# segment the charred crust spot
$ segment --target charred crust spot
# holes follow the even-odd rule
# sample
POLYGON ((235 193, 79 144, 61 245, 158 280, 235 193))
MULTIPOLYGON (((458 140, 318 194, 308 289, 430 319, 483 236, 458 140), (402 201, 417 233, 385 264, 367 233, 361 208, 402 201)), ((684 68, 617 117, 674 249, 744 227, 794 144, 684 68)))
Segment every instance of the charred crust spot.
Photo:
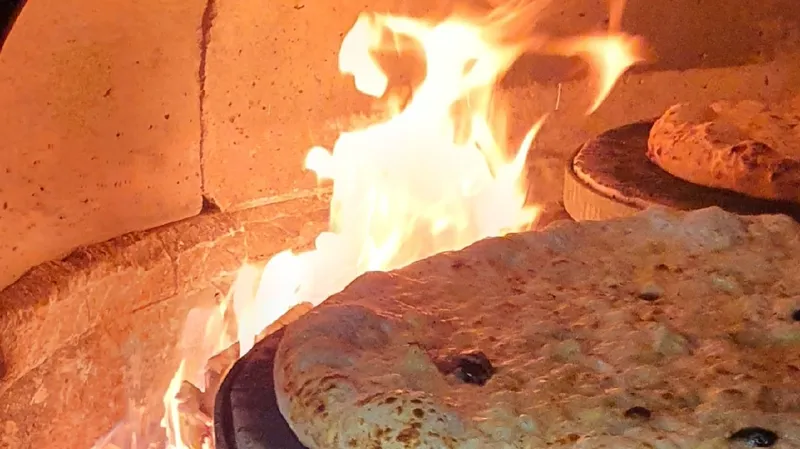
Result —
POLYGON ((414 408, 412 412, 415 417, 418 418, 423 418, 425 414, 424 410, 423 410, 420 408, 414 408))
POLYGON ((395 397, 389 396, 391 397, 387 397, 384 401, 384 404, 391 404, 397 401, 397 398, 395 397))
MULTIPOLYGON (((326 392, 330 391, 338 387, 335 380, 346 379, 346 376, 339 374, 330 374, 322 377, 318 379, 317 384, 321 387, 320 390, 326 392)), ((311 382, 305 382, 300 388, 296 394, 300 395, 304 390, 310 386, 311 382)))
POLYGON ((738 389, 732 388, 727 388, 720 391, 724 393, 729 396, 734 397, 745 397, 745 393, 738 389))
POLYGON ((330 374, 319 378, 319 382, 320 384, 324 383, 328 383, 334 380, 348 379, 347 378, 347 377, 341 374, 330 374))
POLYGON ((316 413, 320 414, 324 412, 325 412, 326 408, 324 404, 320 404, 315 408, 316 413))
POLYGON ((742 154, 743 153, 747 150, 748 146, 748 145, 740 143, 730 148, 730 153, 734 155, 742 154))
POLYGON ((451 264, 451 268, 455 269, 459 269, 464 267, 465 265, 465 263, 461 260, 454 260, 451 264))
POLYGON ((729 440, 744 442, 748 447, 771 447, 778 441, 778 435, 773 431, 759 427, 746 427, 738 430, 729 436, 729 440))
POLYGON ((572 444, 576 442, 580 439, 580 435, 573 433, 569 433, 571 434, 564 435, 559 437, 555 439, 555 443, 562 445, 572 444))
POLYGON ((758 167, 760 158, 774 152, 774 150, 768 145, 762 142, 756 141, 741 143, 731 147, 730 152, 732 155, 739 156, 743 164, 750 169, 754 169, 758 167))
POLYGON ((654 153, 655 155, 660 157, 662 154, 663 149, 662 146, 659 145, 654 147, 654 153))
POLYGON ((495 370, 488 358, 482 351, 474 351, 461 354, 456 357, 454 375, 463 382, 483 386, 494 375, 495 370))
POLYGON ((747 168, 754 169, 758 167, 761 157, 762 157, 775 152, 771 147, 763 142, 753 141, 745 142, 732 146, 730 150, 731 155, 738 157, 747 168))
POLYGON ((651 418, 652 412, 648 409, 642 406, 635 406, 628 409, 624 412, 624 417, 631 419, 640 419, 647 420, 651 418))
MULTIPOLYGON (((362 406, 371 402, 378 397, 381 396, 381 393, 376 393, 367 396, 357 401, 356 403, 358 406, 362 406)), ((388 403, 390 402, 386 402, 384 403, 388 403)))
POLYGON ((636 296, 640 299, 645 301, 650 302, 658 300, 661 296, 661 292, 653 291, 642 291, 636 296))
MULTIPOLYGON (((308 380, 303 383, 296 391, 295 394, 299 396, 303 395, 304 391, 314 382, 313 378, 312 380, 308 380)), ((293 389, 291 387, 287 385, 287 389, 289 390, 293 389)))
POLYGON ((416 428, 411 427, 407 427, 398 433, 395 439, 396 441, 407 444, 410 443, 414 440, 418 439, 420 434, 416 428))

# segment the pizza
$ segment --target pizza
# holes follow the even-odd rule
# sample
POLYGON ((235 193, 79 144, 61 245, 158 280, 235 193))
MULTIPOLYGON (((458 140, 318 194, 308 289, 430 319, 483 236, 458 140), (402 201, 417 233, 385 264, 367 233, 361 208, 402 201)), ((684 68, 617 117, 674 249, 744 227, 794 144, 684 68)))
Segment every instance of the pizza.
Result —
POLYGON ((656 121, 651 131, 648 143, 648 157, 661 168, 674 176, 699 185, 727 189, 762 199, 800 202, 800 111, 777 111, 761 103, 753 101, 730 102, 722 101, 710 105, 689 103, 675 105, 656 121))
POLYGON ((653 208, 632 217, 604 222, 559 222, 540 232, 529 232, 482 240, 460 251, 439 254, 395 271, 367 273, 287 328, 276 353, 273 376, 279 410, 301 442, 310 449, 379 448, 498 448, 719 449, 733 447, 800 448, 800 224, 777 214, 742 218, 714 207, 686 213, 653 208))

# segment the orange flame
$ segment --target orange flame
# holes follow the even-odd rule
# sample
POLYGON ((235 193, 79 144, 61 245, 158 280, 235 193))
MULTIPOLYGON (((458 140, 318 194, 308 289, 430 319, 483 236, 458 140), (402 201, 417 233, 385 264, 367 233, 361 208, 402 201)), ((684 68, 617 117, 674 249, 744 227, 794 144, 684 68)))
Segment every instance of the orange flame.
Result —
POLYGON ((639 38, 630 36, 620 33, 588 36, 564 40, 554 45, 556 53, 567 56, 578 56, 587 60, 598 79, 597 93, 586 114, 592 114, 603 102, 607 98, 617 81, 630 67, 645 60, 642 54, 643 43, 639 38))
MULTIPOLYGON (((193 434, 191 438, 185 433, 186 428, 195 425, 186 423, 186 417, 180 393, 185 381, 195 386, 201 391, 207 388, 205 374, 206 362, 214 356, 226 349, 234 343, 228 328, 229 322, 226 318, 226 313, 231 304, 228 297, 218 307, 194 308, 188 314, 179 346, 180 351, 184 356, 163 397, 165 412, 161 424, 165 431, 169 449, 208 449, 214 447, 209 433, 198 438, 193 434)), ((210 417, 204 415, 202 424, 209 430, 212 424, 210 417)))
MULTIPOLYGON (((307 301, 316 306, 366 271, 394 269, 440 252, 460 249, 480 239, 525 229, 537 218, 538 208, 526 206, 527 185, 525 164, 530 146, 543 123, 544 116, 529 131, 515 152, 506 147, 504 105, 494 96, 498 80, 525 49, 542 50, 542 40, 513 37, 527 24, 533 24, 545 3, 538 1, 505 5, 482 18, 470 19, 454 16, 439 23, 388 15, 362 14, 343 41, 338 62, 341 73, 352 75, 358 91, 376 98, 385 97, 391 80, 375 58, 376 51, 397 45, 399 37, 412 39, 423 49, 427 73, 407 104, 388 120, 341 134, 331 151, 318 146, 309 150, 305 165, 321 178, 334 181, 329 230, 317 236, 314 250, 297 254, 287 250, 278 254, 262 269, 245 264, 221 313, 206 315, 204 340, 213 343, 189 349, 164 398, 166 411, 163 423, 173 449, 193 449, 181 433, 180 414, 174 399, 183 381, 195 375, 212 353, 224 349, 223 309, 231 306, 236 316, 241 355, 251 349, 258 334, 296 304, 307 301)), ((617 32, 603 36, 590 36, 562 41, 555 46, 560 54, 585 56, 601 80, 590 113, 606 98, 618 77, 640 59, 636 53, 636 40, 617 32)), ((387 104, 402 103, 388 94, 387 104)))

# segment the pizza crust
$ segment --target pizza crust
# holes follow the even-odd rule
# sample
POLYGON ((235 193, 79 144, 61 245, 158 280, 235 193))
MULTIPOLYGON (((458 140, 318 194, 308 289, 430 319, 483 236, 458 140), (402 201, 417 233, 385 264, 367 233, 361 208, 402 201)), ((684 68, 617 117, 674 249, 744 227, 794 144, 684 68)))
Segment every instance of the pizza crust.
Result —
POLYGON ((311 449, 368 448, 695 448, 713 449, 730 447, 728 438, 749 427, 761 427, 777 434, 776 449, 800 448, 800 324, 791 321, 792 311, 800 307, 800 226, 783 216, 740 217, 712 208, 684 214, 655 208, 631 218, 605 222, 562 223, 546 230, 483 240, 461 251, 440 254, 390 273, 368 273, 287 328, 275 359, 275 387, 281 412, 304 445, 311 449), (465 383, 446 363, 475 350, 487 355, 495 371, 484 385, 465 383))
POLYGON ((687 103, 675 105, 656 121, 652 129, 648 143, 648 156, 653 162, 672 175, 690 182, 704 186, 727 189, 763 199, 800 202, 800 115, 796 111, 780 112, 754 101, 728 102, 722 101, 710 105, 687 103))

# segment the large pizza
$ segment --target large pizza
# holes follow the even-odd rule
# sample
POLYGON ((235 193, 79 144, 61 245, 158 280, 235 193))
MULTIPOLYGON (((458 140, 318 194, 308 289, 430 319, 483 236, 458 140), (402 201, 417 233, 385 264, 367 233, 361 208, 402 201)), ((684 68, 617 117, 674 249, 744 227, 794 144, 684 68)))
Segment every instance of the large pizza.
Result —
POLYGON ((740 217, 712 208, 683 214, 654 208, 634 217, 606 222, 560 223, 545 230, 483 240, 461 251, 440 254, 391 273, 368 273, 287 328, 275 357, 274 380, 280 411, 303 444, 310 449, 369 448, 659 448, 721 449, 731 447, 800 448, 800 226, 784 216, 740 217))

